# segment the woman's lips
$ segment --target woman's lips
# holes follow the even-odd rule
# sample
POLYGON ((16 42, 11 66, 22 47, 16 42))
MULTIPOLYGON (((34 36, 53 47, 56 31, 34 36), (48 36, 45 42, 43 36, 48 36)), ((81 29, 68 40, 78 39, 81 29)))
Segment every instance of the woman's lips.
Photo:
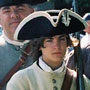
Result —
POLYGON ((10 25, 15 24, 19 24, 21 22, 19 21, 13 21, 15 22, 11 22, 10 25))
POLYGON ((60 52, 53 52, 55 53, 51 53, 54 54, 63 54, 60 52))

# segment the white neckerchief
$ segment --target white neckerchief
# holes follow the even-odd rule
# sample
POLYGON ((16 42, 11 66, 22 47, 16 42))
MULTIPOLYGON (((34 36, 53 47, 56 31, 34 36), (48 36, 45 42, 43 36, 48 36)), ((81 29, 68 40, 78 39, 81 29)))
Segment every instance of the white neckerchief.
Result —
POLYGON ((90 34, 86 33, 87 41, 89 41, 90 43, 90 34))
POLYGON ((22 46, 30 41, 31 40, 26 40, 22 42, 11 40, 6 36, 4 32, 3 31, 3 36, 5 40, 9 43, 13 45, 22 46))
POLYGON ((61 67, 53 71, 42 59, 42 56, 40 56, 39 59, 39 64, 42 69, 47 72, 62 72, 64 70, 65 66, 65 62, 63 60, 63 63, 61 67))

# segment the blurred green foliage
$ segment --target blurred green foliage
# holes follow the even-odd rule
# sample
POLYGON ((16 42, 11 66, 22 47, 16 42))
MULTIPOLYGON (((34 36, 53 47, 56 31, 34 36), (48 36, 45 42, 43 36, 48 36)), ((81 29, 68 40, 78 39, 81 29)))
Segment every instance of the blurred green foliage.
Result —
POLYGON ((90 0, 78 0, 78 10, 80 15, 83 16, 85 13, 90 12, 90 0))
MULTIPOLYGON (((78 10, 78 12, 82 17, 85 13, 90 12, 90 0, 77 0, 78 4, 77 3, 78 7, 77 6, 78 10)), ((54 1, 55 3, 55 9, 59 9, 68 8, 68 9, 72 8, 72 4, 73 0, 51 0, 49 1, 54 1)))

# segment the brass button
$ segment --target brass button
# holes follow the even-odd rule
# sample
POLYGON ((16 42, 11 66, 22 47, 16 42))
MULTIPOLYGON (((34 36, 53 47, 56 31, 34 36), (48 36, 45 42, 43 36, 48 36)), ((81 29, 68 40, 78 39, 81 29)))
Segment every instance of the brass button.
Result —
POLYGON ((20 47, 18 46, 16 46, 16 50, 19 51, 20 49, 20 47))
POLYGON ((56 80, 54 79, 51 80, 53 81, 51 82, 56 83, 56 80))
POLYGON ((57 90, 59 89, 55 86, 54 85, 53 90, 57 90))

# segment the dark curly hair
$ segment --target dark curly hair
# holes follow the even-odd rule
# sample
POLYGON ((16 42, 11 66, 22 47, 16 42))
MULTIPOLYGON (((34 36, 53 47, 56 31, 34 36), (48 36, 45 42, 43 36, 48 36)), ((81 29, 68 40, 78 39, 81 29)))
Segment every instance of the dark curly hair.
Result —
MULTIPOLYGON (((42 37, 37 39, 31 40, 31 44, 30 42, 31 46, 31 51, 30 55, 34 61, 38 60, 38 59, 42 54, 40 50, 40 47, 45 48, 44 45, 44 40, 48 37, 42 37)), ((73 45, 71 40, 68 34, 66 38, 67 40, 67 47, 70 46, 72 46, 73 45)))

